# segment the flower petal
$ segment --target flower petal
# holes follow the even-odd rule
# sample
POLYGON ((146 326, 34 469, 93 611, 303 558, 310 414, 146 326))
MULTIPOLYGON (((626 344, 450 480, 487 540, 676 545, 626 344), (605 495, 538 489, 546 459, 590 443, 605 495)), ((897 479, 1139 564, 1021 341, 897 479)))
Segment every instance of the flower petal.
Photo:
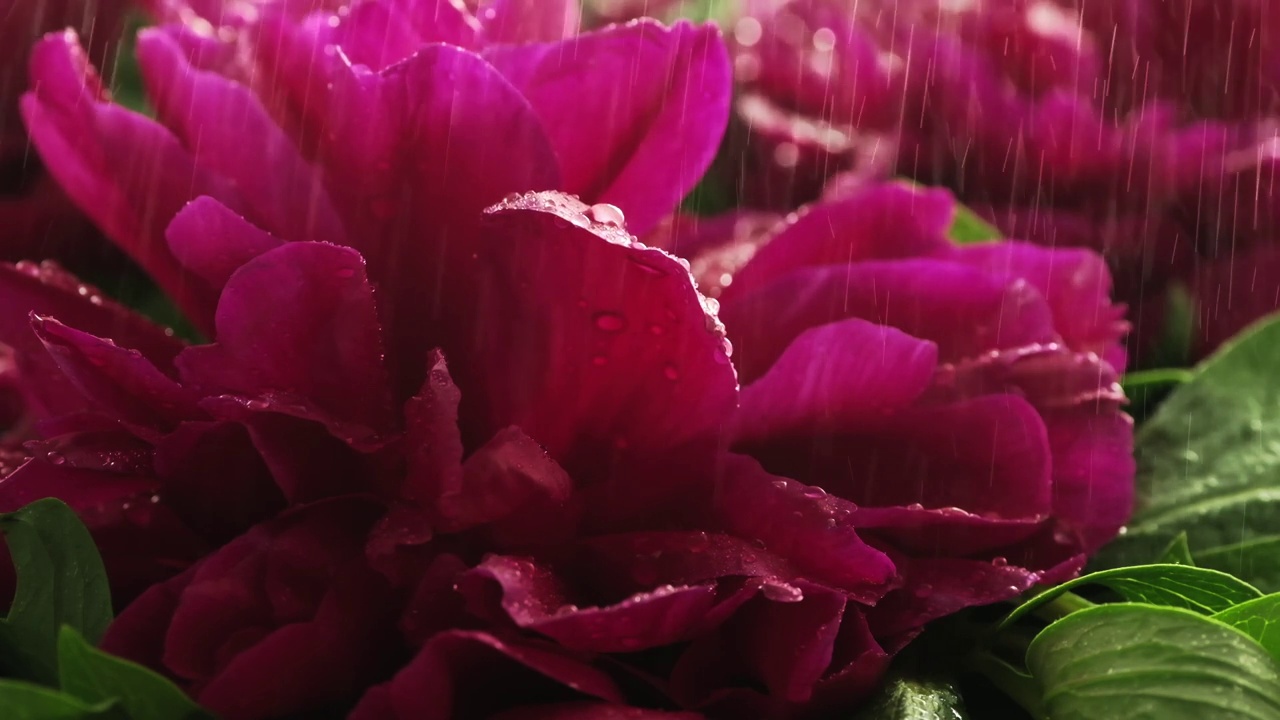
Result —
MULTIPOLYGON (((569 450, 593 446, 646 452, 717 432, 735 401, 736 381, 714 308, 697 293, 686 268, 674 258, 635 242, 615 225, 590 219, 585 205, 555 192, 526 195, 490 208, 480 261, 488 279, 476 312, 485 324, 472 331, 480 340, 473 356, 484 372, 463 386, 480 391, 493 429, 513 423, 547 447, 552 457, 564 463, 569 450)), ((454 366, 479 374, 465 362, 454 366)))
POLYGON ((843 265, 867 260, 917 257, 944 254, 952 247, 945 237, 954 213, 954 200, 946 190, 917 188, 899 183, 878 184, 851 196, 812 205, 777 233, 732 280, 722 297, 726 301, 753 291, 795 270, 822 265, 843 265))
POLYGON ((753 459, 730 455, 718 488, 716 514, 723 526, 735 535, 762 541, 766 549, 787 559, 812 579, 842 589, 861 602, 873 602, 888 589, 895 576, 894 566, 887 556, 863 542, 847 519, 855 509, 851 504, 811 487, 768 474, 753 459))
POLYGON ((202 168, 226 178, 236 186, 252 217, 270 232, 286 239, 341 242, 345 234, 321 186, 320 174, 301 155, 295 145, 248 88, 218 74, 192 67, 178 43, 165 28, 141 30, 137 42, 138 61, 159 118, 172 129, 202 168))
POLYGON ((191 198, 201 195, 215 196, 234 209, 243 206, 238 193, 228 181, 202 169, 169 131, 149 119, 103 101, 101 86, 72 33, 49 35, 33 49, 31 68, 33 91, 23 97, 22 110, 32 140, 52 174, 72 198, 126 252, 148 271, 200 329, 208 328, 216 296, 200 282, 186 275, 169 252, 161 233, 171 217, 191 198))
POLYGON ((281 245, 282 241, 253 225, 213 198, 202 196, 189 203, 170 222, 165 232, 169 248, 181 265, 204 280, 219 294, 235 271, 251 260, 281 245))
POLYGON ((775 437, 801 435, 876 426, 887 415, 907 407, 930 386, 937 363, 937 345, 911 337, 895 329, 855 319, 814 327, 800 333, 765 374, 744 389, 732 436, 734 442, 747 442, 775 437))
POLYGON ((371 286, 365 275, 363 259, 354 250, 326 244, 297 242, 282 245, 241 266, 229 279, 218 307, 216 344, 187 348, 176 361, 184 382, 210 393, 227 392, 253 396, 280 393, 301 397, 345 422, 380 430, 394 426, 384 367, 381 337, 371 286))
POLYGON ((623 26, 611 27, 558 43, 499 46, 485 51, 485 56, 529 99, 552 138, 564 177, 563 189, 594 202, 612 203, 626 212, 632 231, 644 235, 677 206, 711 164, 727 124, 732 74, 727 53, 717 29, 713 25, 695 26, 682 21, 669 29, 649 19, 623 26))
POLYGON ((608 675, 558 647, 537 643, 503 641, 487 633, 453 630, 440 633, 428 641, 413 659, 387 683, 373 688, 350 715, 351 720, 446 720, 457 717, 483 717, 522 702, 524 693, 529 693, 540 702, 548 701, 548 685, 579 698, 583 695, 611 702, 623 702, 621 691, 608 675), (493 693, 495 685, 523 693, 493 693))
POLYGON ((519 43, 552 42, 575 36, 581 23, 581 17, 578 0, 481 0, 477 12, 482 24, 484 40, 491 43, 519 43))

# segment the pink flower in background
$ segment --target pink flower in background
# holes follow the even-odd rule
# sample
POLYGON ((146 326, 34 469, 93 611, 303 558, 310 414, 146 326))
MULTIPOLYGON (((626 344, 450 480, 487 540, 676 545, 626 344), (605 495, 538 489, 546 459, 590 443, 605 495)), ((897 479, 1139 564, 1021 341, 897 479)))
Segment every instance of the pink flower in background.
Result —
POLYGON ((787 208, 818 196, 834 174, 871 179, 897 173, 931 185, 944 185, 1011 235, 1046 245, 1089 247, 1105 254, 1116 276, 1118 295, 1135 310, 1134 348, 1142 361, 1164 328, 1168 284, 1186 285, 1199 304, 1196 354, 1207 352, 1250 320, 1276 307, 1280 280, 1270 260, 1275 235, 1273 181, 1274 117, 1280 105, 1280 48, 1274 43, 1276 16, 1255 0, 1172 3, 1156 0, 1086 3, 1063 0, 986 0, 982 2, 796 0, 744 19, 735 28, 741 159, 729 172, 742 172, 744 197, 757 204, 787 208))

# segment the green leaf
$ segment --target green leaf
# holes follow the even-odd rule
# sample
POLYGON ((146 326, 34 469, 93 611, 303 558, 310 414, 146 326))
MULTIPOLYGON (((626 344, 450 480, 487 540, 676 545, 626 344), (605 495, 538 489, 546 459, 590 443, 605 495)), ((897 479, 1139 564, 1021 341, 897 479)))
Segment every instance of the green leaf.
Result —
POLYGON ((1009 614, 1000 627, 1006 627, 1035 609, 1075 588, 1088 585, 1102 585, 1116 592, 1128 601, 1149 603, 1153 605, 1183 608, 1207 615, 1212 615, 1240 603, 1260 597, 1262 593, 1250 585, 1232 576, 1218 571, 1175 564, 1160 564, 1120 568, 1092 573, 1054 587, 1031 598, 1009 614))
POLYGON ((131 720, 210 720, 213 716, 197 705, 181 690, 165 678, 137 664, 112 656, 94 648, 72 628, 64 627, 58 637, 59 666, 63 691, 90 702, 118 700, 131 720))
POLYGON ((1226 545, 1196 552, 1199 565, 1220 570, 1236 576, 1250 578, 1253 583, 1270 592, 1280 587, 1280 534, 1231 545, 1226 545))
POLYGON ((1159 554, 1179 533, 1186 532, 1189 548, 1202 566, 1246 570, 1259 561, 1269 573, 1243 572, 1242 577, 1269 592, 1279 590, 1275 558, 1254 558, 1253 553, 1273 551, 1280 536, 1280 386, 1275 374, 1280 366, 1280 324, 1274 316, 1244 332, 1195 370, 1195 377, 1175 390, 1137 432, 1135 453, 1138 464, 1136 510, 1125 534, 1104 549, 1094 563, 1103 567, 1140 564, 1159 554), (1219 552, 1230 546, 1232 553, 1219 552))
POLYGON ((1193 567, 1196 565, 1189 549, 1186 533, 1182 532, 1166 547, 1157 560, 1157 564, 1175 564, 1193 567))
POLYGON ((1079 611, 1050 625, 1033 640, 1027 652, 1027 666, 1042 685, 1044 717, 1061 720, 1273 720, 1280 717, 1280 667, 1252 638, 1221 622, 1183 609, 1134 604, 1112 604, 1079 611))
POLYGON ((1003 235, 999 230, 981 218, 970 209, 962 205, 957 205, 952 224, 948 232, 948 236, 955 244, 968 244, 986 242, 1002 239, 1003 235))
POLYGON ((17 574, 17 589, 7 618, 0 622, 0 660, 11 675, 49 684, 56 682, 58 628, 64 624, 70 625, 96 641, 101 637, 112 617, 111 600, 105 571, 90 534, 71 509, 57 499, 38 500, 16 512, 0 516, 0 531, 5 535, 17 574))
POLYGON ((1280 663, 1280 594, 1272 594, 1251 601, 1239 604, 1216 614, 1214 618, 1247 634, 1267 650, 1276 661, 1280 663))
POLYGON ((1193 379, 1196 375, 1193 371, 1181 368, 1161 368, 1128 373, 1122 378, 1121 383, 1127 395, 1131 395, 1138 391, 1172 385, 1181 385, 1193 379))
POLYGON ((0 679, 0 704, 5 720, 79 720, 84 719, 107 720, 126 720, 127 716, 118 711, 112 702, 88 704, 70 695, 34 684, 11 680, 0 679))
POLYGON ((953 684, 938 678, 915 678, 898 674, 883 684, 875 697, 870 700, 868 705, 854 716, 855 720, 963 720, 967 717, 959 691, 953 684))

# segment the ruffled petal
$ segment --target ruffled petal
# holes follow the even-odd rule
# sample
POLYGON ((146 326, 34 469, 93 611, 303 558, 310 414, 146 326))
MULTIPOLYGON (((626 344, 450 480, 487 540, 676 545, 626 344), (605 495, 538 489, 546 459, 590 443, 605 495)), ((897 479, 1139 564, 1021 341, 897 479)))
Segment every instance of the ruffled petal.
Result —
POLYGON ((572 37, 577 34, 582 19, 577 0, 481 0, 477 11, 483 30, 482 38, 489 43, 520 43, 553 42, 572 37))
POLYGON ((626 212, 631 230, 642 235, 657 225, 695 185, 713 160, 728 120, 732 72, 719 31, 712 25, 696 26, 683 22, 669 28, 647 20, 590 33, 559 43, 500 46, 486 50, 485 55, 532 103, 553 141, 565 179, 560 188, 594 202, 612 203, 626 212))

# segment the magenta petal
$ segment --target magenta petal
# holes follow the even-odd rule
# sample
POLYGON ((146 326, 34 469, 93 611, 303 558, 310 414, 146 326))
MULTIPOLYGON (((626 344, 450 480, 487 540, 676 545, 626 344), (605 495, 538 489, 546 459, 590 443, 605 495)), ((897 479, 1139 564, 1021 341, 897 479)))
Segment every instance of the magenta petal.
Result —
POLYGON ((727 53, 717 29, 713 25, 696 26, 682 22, 668 29, 649 19, 624 26, 608 28, 558 43, 503 46, 488 49, 484 55, 531 101, 553 141, 565 179, 561 188, 595 202, 610 202, 625 211, 631 231, 643 235, 671 212, 699 180, 714 158, 728 120, 732 73, 727 53))
POLYGON ((110 415, 136 427, 147 428, 154 432, 171 429, 178 421, 201 418, 202 414, 196 404, 197 397, 161 372, 139 352, 66 326, 56 320, 33 314, 32 323, 36 334, 60 368, 82 393, 110 415))
POLYGON ((481 22, 484 40, 491 43, 518 43, 553 42, 572 37, 577 34, 581 20, 578 0, 481 0, 476 12, 481 22))
POLYGON ((313 130, 321 139, 330 191, 353 233, 351 243, 368 259, 370 276, 380 289, 380 315, 386 330, 397 394, 410 395, 420 386, 428 352, 438 346, 453 354, 450 338, 470 336, 476 330, 452 303, 457 298, 473 295, 475 243, 483 209, 514 192, 559 186, 559 171, 550 142, 528 102, 497 71, 478 56, 457 47, 436 44, 376 75, 362 68, 341 68, 330 77, 333 88, 325 113, 313 121, 313 130))
POLYGON ((1053 459, 1054 476, 1053 493, 1054 514, 1063 526, 1078 537, 1080 550, 1091 552, 1112 539, 1129 518, 1134 501, 1133 421, 1129 416, 1117 410, 1095 414, 1086 410, 1048 412, 1045 417, 1053 459))
POLYGON ((885 597, 884 601, 868 611, 868 618, 877 637, 888 637, 922 626, 931 620, 949 615, 969 607, 992 604, 1014 598, 1034 585, 1040 577, 1036 573, 1017 566, 976 560, 940 558, 915 558, 901 561, 906 584, 903 588, 885 597))
POLYGON ((771 438, 744 445, 773 472, 799 478, 865 507, 922 506, 929 508, 962 508, 973 513, 993 513, 1002 518, 1039 518, 1049 513, 1051 500, 1051 457, 1045 424, 1035 407, 1016 395, 991 395, 942 405, 913 408, 882 419, 874 428, 859 428, 847 434, 771 438))
POLYGON ((37 413, 53 416, 84 411, 85 398, 65 377, 31 328, 30 312, 57 317, 87 333, 101 337, 112 337, 123 346, 136 349, 162 372, 172 372, 174 358, 183 347, 183 342, 139 315, 103 297, 95 288, 85 285, 52 263, 36 264, 23 262, 15 266, 0 265, 0 341, 14 349, 28 402, 33 402, 37 413))
POLYGON ((194 159, 164 127, 146 118, 101 101, 102 90, 73 34, 48 35, 33 51, 31 67, 34 90, 23 97, 22 109, 32 140, 50 172, 77 203, 119 246, 140 263, 201 329, 208 328, 216 296, 198 281, 182 272, 163 241, 162 232, 169 219, 192 197, 210 194, 237 208, 240 204, 237 191, 225 180, 197 166, 194 159))
POLYGON ((587 702, 541 705, 524 707, 490 716, 489 720, 700 720, 705 716, 689 712, 671 712, 626 706, 587 702))
MULTIPOLYGON (((372 70, 379 71, 412 55, 426 43, 418 34, 409 19, 392 3, 375 1, 357 3, 347 8, 348 12, 337 17, 337 26, 331 31, 330 41, 339 48, 351 63, 366 66, 372 70)), ((449 3, 439 3, 442 7, 451 8, 455 12, 463 12, 449 3)))
POLYGON ((589 219, 586 205, 555 192, 526 195, 490 209, 480 263, 490 274, 488 297, 481 300, 484 324, 477 356, 486 371, 466 388, 482 391, 492 429, 514 424, 547 447, 552 457, 564 463, 566 452, 583 442, 634 450, 668 449, 680 442, 716 433, 736 401, 736 381, 713 305, 698 294, 686 269, 676 258, 636 243, 618 226, 589 219))
POLYGON ((894 566, 887 556, 866 544, 847 520, 856 507, 819 489, 768 474, 753 460, 740 456, 730 456, 718 489, 716 513, 727 530, 741 537, 761 540, 768 551, 786 558, 813 579, 845 590, 861 602, 874 602, 889 586, 895 576, 894 566))
POLYGON ((203 279, 219 293, 236 270, 254 258, 281 245, 282 241, 248 222, 213 198, 199 197, 184 207, 171 221, 165 233, 169 248, 181 265, 203 279))
POLYGON ((345 422, 380 430, 394 426, 382 356, 381 334, 371 287, 365 275, 363 259, 353 250, 324 243, 287 243, 245 264, 230 277, 218 307, 216 344, 187 348, 177 360, 184 381, 209 392, 241 393, 250 397, 278 392, 302 397, 345 422))
POLYGON ((485 717, 497 710, 520 704, 525 698, 511 696, 510 691, 537 688, 543 691, 534 696, 545 703, 545 686, 557 686, 606 701, 622 702, 621 692, 608 675, 558 648, 532 643, 505 642, 485 633, 454 630, 438 634, 428 641, 411 662, 398 672, 390 682, 372 689, 350 717, 362 720, 448 720, 459 717, 485 717), (493 693, 493 687, 509 688, 507 693, 493 693))
POLYGON ((516 625, 548 636, 569 649, 594 652, 633 652, 690 639, 695 629, 702 629, 703 619, 716 601, 717 595, 713 584, 682 587, 664 586, 634 595, 607 606, 582 608, 572 605, 564 589, 550 571, 523 560, 501 556, 490 556, 460 580, 460 592, 477 602, 489 595, 484 586, 489 583, 497 584, 502 610, 516 625))
POLYGON ((445 43, 465 48, 472 48, 476 43, 476 37, 481 25, 468 9, 465 3, 454 0, 390 0, 391 5, 413 24, 413 29, 422 39, 423 43, 445 43))
POLYGON ((810 585, 805 590, 803 601, 792 603, 767 602, 761 599, 745 607, 735 623, 734 629, 745 634, 740 640, 746 655, 745 661, 755 672, 772 694, 792 702, 803 702, 809 700, 816 684, 825 674, 832 661, 835 643, 848 600, 841 593, 810 585))
POLYGON ((738 352, 743 377, 749 380, 761 373, 803 329, 852 316, 894 327, 913 336, 936 343, 939 359, 945 363, 980 355, 995 349, 1050 343, 1058 340, 1049 306, 1033 287, 944 260, 915 259, 834 265, 794 272, 748 295, 739 294, 723 304, 723 314, 738 352))
POLYGON ((899 331, 859 319, 853 319, 812 328, 801 333, 764 375, 745 388, 732 435, 734 442, 748 442, 773 437, 873 427, 888 414, 908 406, 925 391, 932 380, 937 363, 937 347, 932 343, 919 340, 899 331))
POLYGON ((795 270, 822 265, 844 265, 866 260, 903 258, 939 255, 950 251, 951 246, 945 237, 954 213, 954 200, 946 190, 915 188, 901 184, 880 184, 850 197, 814 204, 786 226, 736 274, 722 297, 727 300, 755 290, 795 270))
POLYGON ((485 445, 475 451, 464 464, 460 483, 455 486, 446 486, 434 504, 435 524, 443 532, 457 532, 474 526, 499 520, 523 509, 528 512, 529 506, 539 501, 562 502, 568 498, 573 488, 572 479, 538 444, 517 428, 511 427, 500 432, 485 445))
POLYGON ((254 218, 275 235, 292 240, 342 241, 344 232, 320 185, 318 171, 309 165, 285 133, 248 88, 211 72, 198 69, 188 64, 183 51, 163 27, 139 32, 137 50, 139 63, 158 114, 190 150, 201 166, 234 182, 254 218), (262 172, 265 163, 272 171, 262 172))
POLYGON ((1005 242, 971 245, 956 249, 955 258, 961 262, 1004 277, 1011 281, 1023 280, 1035 286, 1046 299, 1053 314, 1054 326, 1068 346, 1077 351, 1094 353, 1106 359, 1121 373, 1125 368, 1125 354, 1121 342, 1129 327, 1124 318, 1124 307, 1111 303, 1112 285, 1111 276, 1102 257, 1090 250, 1058 247, 1043 248, 1021 243, 1005 242))

